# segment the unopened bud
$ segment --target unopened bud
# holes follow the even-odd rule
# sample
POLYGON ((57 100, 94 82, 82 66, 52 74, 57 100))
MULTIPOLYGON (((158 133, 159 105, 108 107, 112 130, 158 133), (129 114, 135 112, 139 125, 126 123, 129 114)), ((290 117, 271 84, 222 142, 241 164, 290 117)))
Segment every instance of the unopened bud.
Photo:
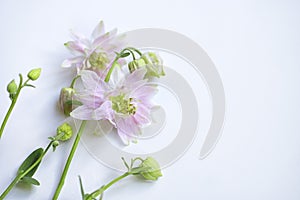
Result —
POLYGON ((160 78, 158 77, 166 75, 165 74, 163 67, 163 62, 161 58, 156 54, 152 52, 148 52, 142 55, 142 60, 143 58, 146 64, 147 74, 146 72, 145 78, 154 77, 160 78))
POLYGON ((145 75, 145 78, 157 77, 158 78, 165 75, 165 72, 164 72, 162 59, 156 54, 152 52, 149 52, 145 53, 138 59, 131 61, 128 65, 129 70, 131 73, 136 69, 144 67, 147 71, 145 75))
POLYGON ((27 77, 31 80, 34 81, 38 79, 41 73, 41 68, 38 68, 30 70, 28 74, 27 73, 27 77))
POLYGON ((160 177, 162 176, 162 175, 159 164, 154 158, 150 157, 147 157, 139 166, 139 168, 144 168, 147 170, 143 170, 140 174, 141 175, 147 180, 156 180, 160 177))
POLYGON ((17 92, 18 88, 17 83, 16 85, 15 80, 12 80, 7 86, 7 90, 11 99, 13 99, 15 96, 17 92))
POLYGON ((144 67, 146 64, 144 60, 145 59, 139 58, 141 59, 137 59, 132 61, 128 63, 128 67, 130 72, 131 73, 141 67, 144 67))
POLYGON ((60 94, 59 102, 59 106, 66 116, 69 116, 73 109, 75 109, 74 104, 73 98, 75 91, 73 88, 62 88, 60 94))
POLYGON ((15 80, 12 80, 7 86, 7 91, 11 94, 16 94, 18 89, 18 87, 16 83, 15 84, 15 80))
POLYGON ((56 140, 62 141, 65 141, 71 138, 73 134, 73 131, 71 126, 67 123, 64 123, 58 127, 57 130, 57 135, 56 138, 55 136, 56 140))

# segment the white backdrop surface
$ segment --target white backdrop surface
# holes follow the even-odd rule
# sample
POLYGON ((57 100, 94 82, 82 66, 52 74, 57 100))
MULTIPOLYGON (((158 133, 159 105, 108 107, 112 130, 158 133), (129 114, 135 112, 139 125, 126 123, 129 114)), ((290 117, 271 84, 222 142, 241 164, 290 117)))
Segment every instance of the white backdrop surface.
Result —
MULTIPOLYGON (((198 1, 194 0, 177 1, 133 1, 57 0, 47 1, 29 0, 25 1, 9 0, 0 0, 0 98, 1 102, 0 115, 2 120, 10 102, 6 93, 6 84, 20 72, 24 74, 33 67, 43 67, 43 72, 35 90, 27 89, 23 91, 0 141, 0 192, 2 192, 13 178, 20 163, 34 148, 46 146, 48 136, 52 135, 63 117, 55 107, 60 88, 69 83, 70 73, 60 68, 60 64, 69 54, 62 44, 69 39, 69 28, 88 34, 99 21, 103 19, 108 30, 116 27, 122 32, 143 28, 160 28, 172 30, 188 36, 204 48, 215 64, 223 81, 226 97, 226 119, 222 137, 213 152, 204 160, 198 160, 199 152, 205 136, 200 134, 190 148, 182 158, 163 171, 164 176, 155 183, 144 182, 133 177, 122 181, 106 192, 105 199, 113 200, 128 199, 192 199, 215 200, 223 199, 234 200, 300 200, 300 133, 300 59, 300 3, 294 0, 282 1, 198 1)), ((102 165, 91 157, 80 143, 73 161, 60 200, 81 199, 78 181, 78 174, 82 177, 87 191, 92 191, 120 174, 102 165)), ((47 155, 35 176, 42 184, 38 187, 15 187, 8 196, 7 200, 36 199, 50 199, 55 189, 71 144, 70 142, 59 147, 56 152, 47 155)))

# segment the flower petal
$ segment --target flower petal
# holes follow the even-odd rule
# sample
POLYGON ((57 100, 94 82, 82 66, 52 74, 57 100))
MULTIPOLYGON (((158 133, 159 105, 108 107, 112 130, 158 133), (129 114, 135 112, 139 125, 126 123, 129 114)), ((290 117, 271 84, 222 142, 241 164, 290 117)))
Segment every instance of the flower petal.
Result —
POLYGON ((86 46, 83 44, 77 41, 69 41, 64 44, 71 52, 71 53, 75 54, 75 55, 79 53, 79 54, 83 55, 85 54, 85 50, 86 46))
POLYGON ((101 119, 105 119, 109 120, 112 124, 116 124, 113 121, 114 117, 112 108, 112 104, 111 101, 105 101, 100 107, 96 109, 94 114, 95 118, 95 119, 99 120, 101 119))
POLYGON ((71 116, 76 119, 83 120, 93 120, 92 117, 93 109, 92 109, 85 105, 81 105, 83 106, 80 106, 71 112, 70 115, 71 116))
POLYGON ((104 34, 105 29, 104 28, 104 24, 102 20, 101 20, 95 28, 92 33, 92 36, 90 36, 94 39, 98 37, 103 34, 104 34))
POLYGON ((108 85, 102 80, 99 77, 95 72, 88 70, 83 70, 81 71, 80 72, 81 78, 83 85, 87 90, 97 92, 101 92, 99 93, 106 91, 108 89, 108 85))
POLYGON ((70 30, 71 37, 76 41, 81 43, 87 46, 88 47, 92 46, 91 45, 90 41, 83 35, 72 30, 70 30))
POLYGON ((73 65, 77 65, 77 64, 79 65, 83 62, 84 58, 83 56, 76 56, 78 57, 74 57, 69 59, 64 60, 61 66, 65 68, 72 67, 73 65))
POLYGON ((152 121, 151 116, 151 111, 150 109, 146 107, 141 104, 139 104, 137 108, 137 110, 135 114, 134 113, 134 117, 136 124, 137 124, 141 127, 144 127, 150 125, 152 121))
POLYGON ((142 68, 136 70, 135 71, 127 76, 123 84, 125 86, 129 86, 130 89, 134 89, 143 83, 145 83, 144 77, 146 73, 146 69, 142 68), (140 82, 141 81, 143 82, 140 82))
POLYGON ((88 106, 89 108, 93 108, 95 109, 99 107, 103 102, 103 95, 89 92, 85 91, 81 92, 77 92, 75 95, 75 98, 83 104, 88 106))
POLYGON ((119 131, 119 129, 127 135, 132 137, 137 136, 141 134, 141 131, 133 116, 121 116, 115 115, 116 126, 119 131))
POLYGON ((112 72, 109 82, 109 84, 110 84, 112 88, 116 88, 118 85, 121 79, 122 80, 123 80, 125 76, 125 73, 120 66, 117 65, 112 72))
POLYGON ((107 40, 114 39, 114 37, 115 37, 117 33, 117 29, 113 29, 112 31, 105 33, 105 34, 98 37, 94 40, 92 44, 93 50, 97 49, 101 44, 107 40))
POLYGON ((132 92, 132 96, 135 98, 139 99, 141 101, 147 101, 153 97, 158 91, 158 90, 155 84, 145 84, 147 85, 143 85, 143 86, 138 88, 132 92))
POLYGON ((130 143, 131 137, 129 136, 121 130, 119 129, 117 129, 117 133, 121 139, 122 141, 125 145, 129 145, 130 143))

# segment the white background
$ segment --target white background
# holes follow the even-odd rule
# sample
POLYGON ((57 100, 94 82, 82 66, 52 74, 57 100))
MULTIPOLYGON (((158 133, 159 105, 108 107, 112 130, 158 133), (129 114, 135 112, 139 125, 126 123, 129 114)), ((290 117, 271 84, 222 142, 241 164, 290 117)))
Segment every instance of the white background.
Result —
MULTIPOLYGON (((1 0, 0 5, 0 84, 1 118, 3 117, 10 103, 5 90, 8 82, 20 72, 24 74, 33 67, 43 67, 43 73, 35 89, 24 89, 0 141, 0 192, 2 192, 12 179, 21 161, 35 148, 47 146, 47 137, 54 134, 56 128, 63 118, 56 107, 59 90, 69 82, 71 74, 59 67, 63 59, 69 56, 63 45, 69 38, 69 29, 73 28, 88 35, 101 18, 109 29, 116 27, 122 32, 140 28, 161 28, 173 30, 188 36, 203 47, 216 65, 225 87, 227 112, 223 135, 212 154, 204 160, 197 160, 204 135, 199 136, 184 157, 163 172, 165 176, 155 183, 144 182, 133 177, 119 183, 106 192, 105 199, 113 200, 126 199, 192 199, 215 200, 223 199, 238 200, 296 200, 300 199, 300 136, 299 132, 300 112, 300 63, 299 59, 300 45, 300 4, 297 0, 279 1, 198 1, 194 0, 150 1, 85 1, 71 0, 67 1, 55 0, 47 1, 29 0, 25 1, 9 0, 1 0)), ((87 191, 92 191, 120 174, 93 160, 83 147, 79 145, 60 199, 81 199, 77 175, 81 174, 87 191)), ((60 146, 56 152, 47 155, 35 176, 41 183, 41 187, 16 187, 7 198, 12 200, 23 199, 49 199, 54 191, 71 143, 60 146)))

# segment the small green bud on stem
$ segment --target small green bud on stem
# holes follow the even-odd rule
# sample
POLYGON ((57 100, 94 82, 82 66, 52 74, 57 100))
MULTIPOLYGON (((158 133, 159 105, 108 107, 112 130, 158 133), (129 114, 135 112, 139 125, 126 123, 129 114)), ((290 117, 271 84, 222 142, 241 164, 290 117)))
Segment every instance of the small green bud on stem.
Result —
POLYGON ((57 132, 56 139, 60 141, 64 141, 68 140, 72 137, 73 133, 73 131, 71 125, 68 124, 68 123, 64 123, 57 128, 57 132))
POLYGON ((28 74, 27 73, 27 77, 31 80, 34 81, 38 79, 41 73, 41 68, 38 68, 30 70, 28 74))
POLYGON ((162 176, 162 175, 159 164, 154 158, 150 157, 149 157, 144 160, 143 161, 139 166, 140 168, 144 168, 145 170, 146 171, 141 171, 140 175, 141 175, 147 180, 156 180, 160 177, 162 176))
POLYGON ((15 81, 16 80, 12 80, 7 86, 7 90, 9 94, 10 99, 13 100, 15 97, 17 93, 18 89, 18 87, 15 81))

